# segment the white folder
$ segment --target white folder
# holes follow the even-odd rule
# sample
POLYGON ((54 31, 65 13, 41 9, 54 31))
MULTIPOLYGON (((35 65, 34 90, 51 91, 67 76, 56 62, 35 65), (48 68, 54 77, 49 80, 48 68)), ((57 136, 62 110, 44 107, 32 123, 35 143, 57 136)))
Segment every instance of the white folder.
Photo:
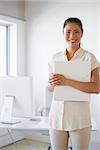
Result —
MULTIPOLYGON (((78 61, 74 60, 75 61, 64 62, 62 61, 58 61, 54 62, 53 71, 53 73, 56 73, 61 74, 67 77, 68 78, 75 80, 84 82, 88 82, 90 81, 91 71, 91 65, 90 61, 78 61)), ((55 86, 53 96, 54 100, 63 101, 89 101, 90 99, 90 94, 87 93, 68 86, 55 86)))

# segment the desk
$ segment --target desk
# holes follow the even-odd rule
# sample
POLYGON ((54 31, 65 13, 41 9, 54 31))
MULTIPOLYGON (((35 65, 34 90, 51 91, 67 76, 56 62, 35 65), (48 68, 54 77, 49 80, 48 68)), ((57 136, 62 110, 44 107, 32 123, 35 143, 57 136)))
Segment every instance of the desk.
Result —
MULTIPOLYGON (((32 118, 34 120, 32 120, 29 118, 14 118, 14 119, 19 121, 19 123, 11 124, 0 123, 0 128, 4 128, 5 129, 6 128, 18 130, 29 130, 33 131, 31 130, 36 131, 48 131, 49 130, 48 117, 43 117, 45 116, 41 117, 43 116, 38 117, 40 116, 36 116, 32 118)), ((92 121, 92 130, 94 131, 98 130, 96 123, 93 118, 92 121)))
POLYGON ((29 130, 33 131, 31 130, 36 131, 48 131, 49 130, 48 117, 40 117, 36 116, 38 117, 33 117, 32 119, 28 118, 12 118, 14 119, 19 121, 19 122, 14 124, 0 123, 0 128, 6 129, 4 128, 6 128, 18 130, 29 130))
MULTIPOLYGON (((19 131, 30 131, 28 132, 33 131, 39 132, 43 131, 42 132, 47 134, 49 139, 49 135, 48 132, 49 130, 48 117, 35 117, 31 119, 29 118, 13 118, 14 120, 19 121, 18 123, 14 124, 12 124, 0 123, 0 128, 2 129, 6 129, 9 135, 11 141, 13 142, 10 142, 14 144, 15 143, 15 139, 13 135, 13 131, 12 133, 11 130, 14 131, 14 130, 19 131)), ((48 150, 50 150, 50 147, 48 147, 48 150)))
MULTIPOLYGON (((5 129, 7 129, 9 134, 11 138, 13 143, 15 142, 13 142, 14 140, 12 135, 9 131, 9 129, 17 130, 26 131, 49 131, 48 117, 34 117, 32 121, 30 118, 16 118, 14 119, 19 119, 17 120, 21 122, 14 124, 8 124, 0 123, 0 128, 5 129)), ((97 129, 98 129, 96 124, 94 120, 92 118, 92 131, 97 131, 97 129)), ((48 150, 51 148, 49 147, 48 147, 48 150)), ((69 142, 69 146, 71 145, 69 142)))

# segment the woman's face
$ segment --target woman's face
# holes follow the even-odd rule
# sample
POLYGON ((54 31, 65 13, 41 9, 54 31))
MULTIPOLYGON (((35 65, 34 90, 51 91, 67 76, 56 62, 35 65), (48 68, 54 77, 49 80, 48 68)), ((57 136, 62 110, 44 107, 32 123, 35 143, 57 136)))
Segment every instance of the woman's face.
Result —
POLYGON ((80 42, 82 37, 82 33, 83 35, 81 28, 80 30, 80 26, 76 23, 69 23, 65 26, 64 31, 64 38, 67 43, 68 43, 68 47, 70 48, 79 47, 80 42))

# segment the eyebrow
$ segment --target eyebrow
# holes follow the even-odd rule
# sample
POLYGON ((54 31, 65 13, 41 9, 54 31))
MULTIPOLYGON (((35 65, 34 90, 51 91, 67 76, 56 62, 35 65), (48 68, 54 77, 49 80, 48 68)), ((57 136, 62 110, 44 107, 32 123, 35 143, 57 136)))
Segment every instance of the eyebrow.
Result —
MULTIPOLYGON (((71 29, 66 29, 65 32, 72 31, 71 29)), ((74 31, 81 31, 79 29, 75 29, 75 30, 72 30, 74 31)))

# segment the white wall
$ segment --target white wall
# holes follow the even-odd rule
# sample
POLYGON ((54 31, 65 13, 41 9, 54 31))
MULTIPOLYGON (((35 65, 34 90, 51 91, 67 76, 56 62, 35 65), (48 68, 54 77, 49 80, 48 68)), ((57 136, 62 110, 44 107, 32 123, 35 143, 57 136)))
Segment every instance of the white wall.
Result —
POLYGON ((72 16, 77 17, 78 17, 82 20, 84 29, 84 34, 82 42, 82 46, 93 53, 96 54, 98 53, 100 46, 99 42, 100 34, 100 28, 99 30, 100 21, 98 18, 98 13, 100 5, 100 4, 93 3, 76 3, 78 4, 70 3, 49 3, 45 2, 40 3, 34 2, 26 2, 26 7, 25 7, 27 26, 26 25, 27 33, 26 47, 27 51, 27 73, 28 75, 32 75, 34 79, 34 97, 36 104, 37 108, 44 104, 45 98, 45 88, 46 82, 48 78, 48 62, 52 54, 65 48, 65 43, 63 39, 62 30, 63 23, 65 19, 72 16), (99 21, 99 26, 98 24, 99 21))
POLYGON ((25 17, 25 2, 23 1, 12 1, 8 0, 10 1, 0 1, 0 19, 3 19, 7 21, 8 19, 8 21, 12 20, 10 21, 17 23, 17 27, 18 31, 17 36, 17 43, 18 41, 17 48, 17 71, 18 75, 22 75, 21 76, 25 74, 26 71, 25 66, 25 60, 26 56, 25 53, 26 55, 25 48, 25 21, 24 23, 25 17))
POLYGON ((21 19, 25 19, 25 5, 24 1, 18 1, 20 0, 16 1, 10 0, 12 1, 8 0, 10 1, 6 1, 0 0, 0 15, 6 15, 11 17, 15 17, 21 19))

